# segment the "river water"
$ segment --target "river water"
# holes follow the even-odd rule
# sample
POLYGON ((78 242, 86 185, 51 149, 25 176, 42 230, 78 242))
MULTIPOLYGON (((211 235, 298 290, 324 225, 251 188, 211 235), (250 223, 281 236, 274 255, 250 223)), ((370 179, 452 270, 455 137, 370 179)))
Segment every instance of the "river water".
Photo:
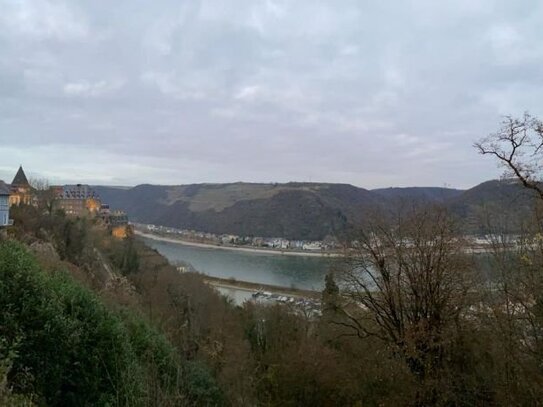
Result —
POLYGON ((167 258, 173 264, 179 261, 189 263, 199 272, 215 277, 228 278, 255 283, 267 284, 304 289, 321 290, 324 286, 324 278, 327 272, 337 264, 337 258, 311 256, 295 256, 223 250, 210 248, 203 248, 174 243, 142 238, 147 245, 155 249, 167 258))

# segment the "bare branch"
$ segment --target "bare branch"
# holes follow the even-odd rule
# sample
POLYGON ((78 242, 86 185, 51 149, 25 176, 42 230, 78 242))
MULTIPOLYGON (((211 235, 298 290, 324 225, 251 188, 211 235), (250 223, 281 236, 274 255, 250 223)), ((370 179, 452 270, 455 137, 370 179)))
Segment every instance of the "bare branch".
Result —
POLYGON ((521 119, 516 119, 510 116, 505 117, 499 130, 495 133, 476 142, 474 146, 481 155, 491 155, 497 159, 500 166, 506 167, 506 175, 510 175, 516 178, 523 186, 536 192, 539 198, 543 200, 543 188, 541 184, 541 164, 543 161, 543 123, 539 120, 526 113, 521 119))
POLYGON ((341 316, 335 323, 351 330, 358 337, 374 336, 393 345, 420 374, 427 360, 438 360, 435 356, 441 352, 442 343, 447 340, 444 333, 453 325, 464 308, 464 299, 469 279, 464 278, 468 267, 462 249, 463 240, 456 235, 456 227, 442 208, 422 209, 416 208, 406 214, 374 220, 365 230, 360 232, 347 263, 350 267, 343 274, 344 289, 343 296, 353 301, 343 305, 341 316), (415 359, 420 361, 413 364, 415 359))

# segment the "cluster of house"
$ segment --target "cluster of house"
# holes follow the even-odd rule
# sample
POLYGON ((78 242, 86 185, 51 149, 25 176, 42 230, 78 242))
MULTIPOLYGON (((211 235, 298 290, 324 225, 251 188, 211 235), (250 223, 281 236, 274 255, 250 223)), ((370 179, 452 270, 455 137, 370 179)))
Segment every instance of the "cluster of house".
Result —
POLYGON ((218 245, 247 246, 258 248, 264 247, 282 250, 324 251, 332 251, 340 248, 339 242, 334 237, 329 237, 322 241, 296 240, 291 240, 283 238, 250 237, 227 234, 218 235, 216 234, 156 225, 146 224, 134 224, 136 228, 145 231, 170 235, 174 235, 185 240, 218 245))
POLYGON ((221 244, 228 245, 228 244, 235 245, 247 245, 257 247, 265 247, 284 250, 291 249, 298 250, 319 251, 336 249, 335 242, 327 241, 290 240, 289 239, 274 237, 270 238, 262 237, 245 237, 234 235, 221 235, 216 237, 221 244))
POLYGON ((124 238, 129 233, 130 227, 126 213, 119 210, 111 211, 108 204, 102 203, 100 198, 90 186, 82 184, 55 186, 49 187, 47 197, 40 197, 37 190, 31 186, 21 165, 18 170, 13 180, 9 185, 0 179, 0 227, 6 227, 13 223, 9 216, 9 207, 21 205, 29 205, 38 206, 40 199, 51 199, 52 210, 63 210, 67 216, 99 218, 115 237, 124 238))

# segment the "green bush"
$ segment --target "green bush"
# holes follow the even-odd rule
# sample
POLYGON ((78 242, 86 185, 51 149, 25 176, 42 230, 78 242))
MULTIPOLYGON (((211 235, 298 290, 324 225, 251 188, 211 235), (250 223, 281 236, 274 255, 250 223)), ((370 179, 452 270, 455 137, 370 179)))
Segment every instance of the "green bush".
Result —
POLYGON ((107 251, 108 257, 116 268, 125 276, 139 271, 140 265, 140 261, 134 237, 130 236, 121 241, 115 240, 111 241, 107 251))
POLYGON ((139 317, 131 312, 122 312, 123 320, 129 334, 130 344, 136 357, 143 368, 145 372, 145 385, 148 398, 155 400, 166 397, 176 399, 180 397, 177 393, 179 387, 180 377, 180 366, 177 354, 175 350, 162 334, 151 328, 149 324, 139 317))
POLYGON ((106 309, 92 293, 72 281, 67 275, 61 274, 50 276, 40 271, 32 256, 20 244, 9 241, 0 244, 0 335, 3 345, 0 349, 0 361, 11 355, 12 365, 8 375, 8 383, 15 393, 29 395, 39 404, 59 405, 145 405, 150 395, 148 377, 150 373, 157 376, 156 387, 164 398, 164 389, 170 392, 175 391, 177 383, 177 370, 172 348, 164 338, 134 316, 123 319, 106 309))
POLYGON ((194 405, 205 406, 220 406, 224 404, 224 401, 222 392, 208 368, 204 363, 197 361, 192 361, 184 364, 183 381, 188 398, 194 405))

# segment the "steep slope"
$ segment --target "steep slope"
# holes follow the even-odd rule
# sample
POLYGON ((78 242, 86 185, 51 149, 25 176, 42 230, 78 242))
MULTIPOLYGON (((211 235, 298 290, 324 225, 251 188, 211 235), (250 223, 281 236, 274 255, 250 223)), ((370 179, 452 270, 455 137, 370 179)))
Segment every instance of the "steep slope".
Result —
POLYGON ((330 234, 337 234, 345 231, 349 223, 360 221, 366 209, 374 205, 373 198, 367 191, 348 186, 323 186, 308 188, 295 185, 290 185, 268 198, 239 200, 234 204, 222 210, 190 211, 188 203, 180 201, 171 206, 164 214, 157 219, 157 223, 218 233, 230 233, 253 236, 280 236, 292 239, 321 239, 330 234))
POLYGON ((95 186, 93 187, 101 198, 103 202, 109 204, 112 209, 121 209, 126 211, 133 220, 139 220, 143 222, 147 219, 154 219, 163 210, 163 206, 159 202, 166 198, 167 187, 156 185, 143 184, 129 189, 103 186, 95 186))
POLYGON ((448 200, 450 207, 458 214, 464 217, 469 215, 470 211, 476 208, 487 205, 491 205, 502 210, 517 209, 521 211, 528 209, 530 206, 534 197, 533 192, 525 188, 519 182, 508 180, 491 180, 480 184, 470 189, 465 191, 452 199, 448 200))
POLYGON ((446 202, 451 211, 464 221, 466 231, 472 233, 488 233, 490 225, 499 226, 511 232, 518 232, 519 222, 531 211, 536 200, 533 192, 523 187, 520 183, 510 180, 492 180, 480 184, 464 192, 460 195, 446 202))
POLYGON ((367 190, 344 184, 291 183, 285 184, 258 184, 237 183, 233 184, 203 184, 180 186, 160 186, 142 185, 129 189, 109 187, 94 187, 99 195, 113 208, 123 208, 134 221, 198 230, 215 233, 229 233, 252 236, 280 236, 295 239, 321 239, 330 234, 337 234, 346 230, 347 226, 362 221, 365 211, 378 204, 374 195, 367 190))

